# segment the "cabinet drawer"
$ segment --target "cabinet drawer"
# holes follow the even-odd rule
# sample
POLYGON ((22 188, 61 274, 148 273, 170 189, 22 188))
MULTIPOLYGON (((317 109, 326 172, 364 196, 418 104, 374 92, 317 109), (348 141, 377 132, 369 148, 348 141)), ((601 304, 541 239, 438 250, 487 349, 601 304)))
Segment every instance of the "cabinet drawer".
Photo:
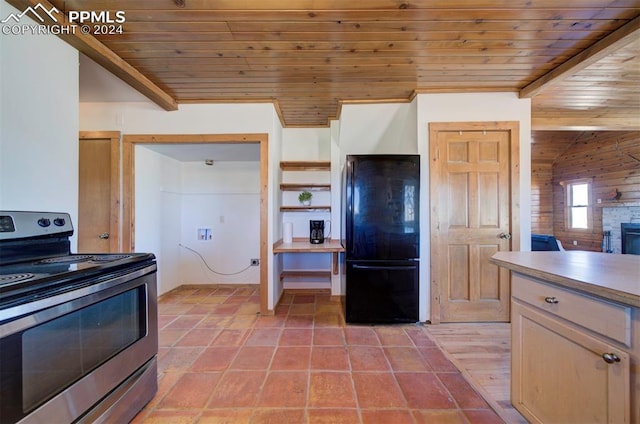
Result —
POLYGON ((578 292, 547 284, 533 278, 513 273, 512 278, 512 296, 548 312, 630 347, 631 343, 631 308, 586 295, 578 292))

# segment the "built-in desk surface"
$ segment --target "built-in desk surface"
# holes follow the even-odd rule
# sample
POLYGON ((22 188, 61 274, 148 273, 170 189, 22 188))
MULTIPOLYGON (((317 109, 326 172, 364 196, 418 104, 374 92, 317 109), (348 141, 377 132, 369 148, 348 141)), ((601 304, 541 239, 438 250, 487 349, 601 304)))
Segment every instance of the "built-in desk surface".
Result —
POLYGON ((281 240, 280 240, 274 244, 273 251, 275 254, 280 253, 335 253, 344 252, 344 248, 341 244, 340 240, 325 240, 325 242, 320 244, 311 244, 307 238, 294 238, 292 243, 285 243, 281 240))
POLYGON ((344 248, 339 240, 325 240, 325 242, 320 244, 314 244, 310 243, 308 238, 294 238, 291 243, 284 243, 281 239, 273 245, 273 254, 288 253, 332 253, 332 271, 322 272, 324 271, 306 271, 302 270, 284 271, 280 272, 280 278, 290 277, 311 276, 328 276, 330 280, 331 272, 335 275, 339 273, 338 262, 338 253, 344 252, 344 248))

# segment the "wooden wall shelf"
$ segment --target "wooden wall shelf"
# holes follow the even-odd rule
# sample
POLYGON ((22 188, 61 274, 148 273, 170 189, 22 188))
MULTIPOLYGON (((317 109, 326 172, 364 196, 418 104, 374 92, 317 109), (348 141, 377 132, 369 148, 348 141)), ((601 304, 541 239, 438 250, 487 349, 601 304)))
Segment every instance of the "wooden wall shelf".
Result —
POLYGON ((331 161, 284 161, 280 162, 280 166, 281 170, 286 171, 329 171, 331 166, 331 161))
POLYGON ((330 283, 331 275, 331 271, 313 270, 285 270, 280 273, 280 281, 289 278, 318 278, 327 279, 330 283))
POLYGON ((331 207, 329 206, 281 206, 280 209, 281 212, 308 212, 321 211, 326 212, 331 211, 331 207))
POLYGON ((293 183, 282 183, 279 188, 283 191, 331 191, 331 185, 327 183, 328 184, 308 183, 299 183, 301 184, 293 183))
MULTIPOLYGON (((279 279, 284 288, 298 287, 331 289, 333 278, 339 274, 339 252, 345 251, 339 240, 327 240, 321 244, 310 244, 308 238, 294 238, 292 243, 284 243, 281 239, 273 245, 273 254, 318 253, 329 254, 331 258, 331 269, 323 269, 324 265, 310 269, 279 269, 279 279)), ((329 202, 329 205, 312 205, 306 206, 298 204, 283 205, 279 207, 280 212, 297 212, 301 213, 318 212, 331 212, 331 185, 330 181, 331 161, 284 161, 280 163, 280 167, 283 172, 283 180, 292 182, 283 182, 279 185, 281 192, 300 192, 305 191, 328 192, 329 196, 321 193, 319 203, 329 202), (309 171, 316 172, 321 175, 309 174, 304 176, 299 174, 293 176, 289 175, 290 179, 284 178, 284 174, 291 171, 298 172, 305 172, 309 171)), ((288 195, 284 198, 294 204, 292 196, 288 195)), ((280 262, 281 268, 284 263, 280 262)))

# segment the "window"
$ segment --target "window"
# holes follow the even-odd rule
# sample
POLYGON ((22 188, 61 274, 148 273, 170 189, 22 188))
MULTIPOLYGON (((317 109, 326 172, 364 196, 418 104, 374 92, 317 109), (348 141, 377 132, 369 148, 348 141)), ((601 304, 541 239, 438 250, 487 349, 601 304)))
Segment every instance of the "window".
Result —
POLYGON ((591 229, 591 181, 581 180, 581 181, 566 182, 567 194, 567 228, 570 230, 586 230, 591 229))

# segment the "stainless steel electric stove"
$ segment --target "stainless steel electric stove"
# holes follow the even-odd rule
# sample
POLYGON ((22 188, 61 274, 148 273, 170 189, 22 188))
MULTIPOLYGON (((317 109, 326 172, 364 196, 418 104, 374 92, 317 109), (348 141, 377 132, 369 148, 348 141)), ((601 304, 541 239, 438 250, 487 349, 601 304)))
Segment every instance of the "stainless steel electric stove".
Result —
POLYGON ((148 253, 72 254, 69 239, 74 233, 69 213, 21 211, 0 211, 0 423, 19 422, 129 422, 157 391, 157 370, 156 359, 158 343, 156 269, 155 255, 148 253))

